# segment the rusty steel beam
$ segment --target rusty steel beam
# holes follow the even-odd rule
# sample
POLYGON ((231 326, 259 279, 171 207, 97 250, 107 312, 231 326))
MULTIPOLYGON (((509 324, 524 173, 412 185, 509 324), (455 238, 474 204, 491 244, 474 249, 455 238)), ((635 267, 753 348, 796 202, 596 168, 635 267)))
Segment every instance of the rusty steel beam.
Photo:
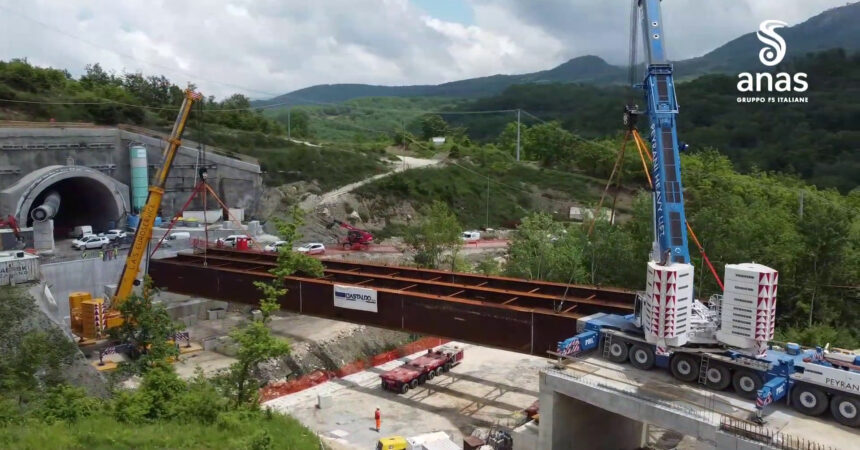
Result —
MULTIPOLYGON (((591 287, 567 286, 568 296, 528 293, 537 288, 558 291, 557 284, 493 277, 485 277, 382 265, 323 261, 326 267, 326 277, 291 276, 286 278, 287 295, 280 300, 283 309, 292 312, 392 329, 443 337, 530 354, 545 355, 547 350, 555 350, 557 342, 576 334, 576 319, 597 311, 630 313, 633 308, 633 294, 618 290, 604 290, 591 287), (333 303, 334 284, 357 284, 363 280, 362 287, 376 289, 378 313, 335 307, 333 303), (524 303, 503 304, 507 299, 524 296, 537 296, 524 303), (554 311, 561 301, 577 306, 575 314, 569 307, 563 312, 554 311), (576 301, 586 299, 588 303, 581 304, 576 301), (574 298, 575 293, 583 296, 574 298)), ((275 261, 275 256, 243 252, 209 250, 206 261, 217 261, 217 265, 203 265, 203 257, 198 255, 180 255, 174 258, 150 261, 149 272, 157 287, 178 293, 247 304, 258 304, 260 295, 252 282, 270 280, 273 276, 267 271, 275 261)))

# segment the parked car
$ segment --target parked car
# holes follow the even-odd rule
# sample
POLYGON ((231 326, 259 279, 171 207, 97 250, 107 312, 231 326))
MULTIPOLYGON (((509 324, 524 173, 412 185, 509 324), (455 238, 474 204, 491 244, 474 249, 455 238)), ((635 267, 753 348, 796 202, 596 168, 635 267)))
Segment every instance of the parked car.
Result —
POLYGON ((309 255, 321 254, 325 254, 325 246, 321 243, 309 243, 297 248, 297 251, 301 253, 305 253, 309 255))
POLYGON ((247 235, 241 234, 236 235, 231 235, 225 238, 221 238, 216 241, 222 246, 226 246, 235 247, 236 245, 237 239, 247 238, 247 235))
POLYGON ((72 243, 72 247, 76 249, 81 250, 97 248, 106 248, 110 244, 110 240, 107 237, 94 235, 88 235, 78 239, 74 240, 72 243))
POLYGON ((264 251, 269 252, 278 252, 281 248, 287 244, 287 241, 280 240, 268 245, 264 246, 264 251))
POLYGON ((112 229, 102 234, 111 241, 114 241, 118 239, 124 239, 127 237, 127 233, 125 231, 118 229, 112 229))
POLYGON ((187 240, 191 238, 191 236, 189 232, 173 232, 166 238, 169 240, 187 240))

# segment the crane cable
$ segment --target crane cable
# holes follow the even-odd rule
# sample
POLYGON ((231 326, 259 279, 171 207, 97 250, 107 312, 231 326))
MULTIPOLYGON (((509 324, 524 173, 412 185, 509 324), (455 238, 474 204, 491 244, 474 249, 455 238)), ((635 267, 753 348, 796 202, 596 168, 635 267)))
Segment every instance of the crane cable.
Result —
POLYGON ((619 151, 619 157, 617 158, 602 194, 598 204, 595 210, 593 219, 589 227, 587 234, 589 238, 592 233, 599 216, 600 211, 606 195, 616 173, 621 165, 624 156, 627 143, 631 134, 631 130, 628 130, 622 143, 621 153, 619 151))
MULTIPOLYGON (((715 279, 721 290, 724 290, 724 285, 717 272, 710 260, 704 248, 698 239, 688 221, 685 220, 685 224, 689 233, 702 257, 715 279)), ((648 148, 641 136, 636 129, 632 130, 633 137, 640 155, 644 171, 652 191, 654 189, 652 180, 644 158, 643 153, 648 157, 649 161, 653 162, 653 158, 647 150, 648 148)))

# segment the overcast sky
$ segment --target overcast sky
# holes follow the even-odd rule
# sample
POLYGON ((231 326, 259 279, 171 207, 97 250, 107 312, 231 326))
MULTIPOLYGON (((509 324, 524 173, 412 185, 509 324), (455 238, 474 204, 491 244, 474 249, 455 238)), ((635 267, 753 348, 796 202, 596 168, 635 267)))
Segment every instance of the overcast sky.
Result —
MULTIPOLYGON (((180 85, 193 80, 204 93, 222 97, 238 91, 255 98, 266 98, 316 84, 353 82, 392 85, 436 83, 499 73, 521 73, 548 69, 572 57, 593 54, 617 64, 626 63, 630 0, 30 0, 26 1, 0 0, 0 59, 25 57, 34 64, 67 69, 78 76, 86 64, 98 61, 107 70, 164 74, 180 85)), ((780 19, 792 26, 827 9, 845 4, 846 0, 666 0, 662 2, 669 58, 682 59, 700 55, 742 34, 755 31, 762 20, 780 19)))

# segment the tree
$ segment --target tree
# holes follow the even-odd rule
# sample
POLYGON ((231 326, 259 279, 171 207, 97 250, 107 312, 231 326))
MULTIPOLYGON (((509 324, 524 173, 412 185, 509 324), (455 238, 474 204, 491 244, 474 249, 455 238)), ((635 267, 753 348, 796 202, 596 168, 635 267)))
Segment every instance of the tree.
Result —
POLYGON ((456 257, 462 245, 461 233, 462 229, 456 217, 444 202, 436 201, 423 209, 421 220, 415 225, 408 227, 404 239, 407 245, 415 251, 414 260, 419 267, 438 268, 447 252, 452 268, 456 262, 456 257))
POLYGON ((130 344, 132 348, 131 354, 138 357, 125 365, 126 369, 134 373, 144 374, 153 367, 167 364, 168 359, 178 357, 179 353, 175 345, 171 343, 179 328, 170 317, 166 309, 162 304, 153 302, 155 290, 152 286, 152 280, 147 276, 144 280, 143 287, 140 295, 133 294, 117 307, 124 321, 121 326, 110 330, 112 337, 124 343, 130 344))
POLYGON ((310 126, 310 116, 307 111, 300 109, 294 109, 291 114, 290 121, 290 130, 291 136, 299 138, 307 138, 312 137, 312 134, 310 126))
POLYGON ((424 140, 429 140, 434 137, 438 137, 445 136, 448 131, 448 125, 442 117, 438 115, 432 114, 430 115, 426 115, 421 119, 422 136, 424 140))
POLYGON ((529 159, 535 159, 540 161, 545 166, 552 166, 563 160, 569 160, 572 155, 572 151, 573 139, 570 133, 562 128, 558 122, 553 121, 548 123, 538 124, 527 129, 527 137, 524 148, 529 159))
POLYGON ((251 386, 252 372, 262 362, 288 354, 290 350, 288 342, 273 336, 268 326, 272 314, 280 308, 279 301, 287 292, 283 279, 297 271, 313 276, 322 276, 323 268, 320 261, 307 255, 293 251, 293 244, 302 237, 298 230, 303 223, 303 212, 296 206, 292 211, 290 221, 275 220, 276 226, 285 244, 280 247, 276 266, 268 271, 274 276, 270 282, 255 282, 255 286, 261 291, 260 309, 263 317, 259 320, 253 320, 246 324, 233 330, 229 335, 238 344, 237 362, 231 365, 229 377, 229 389, 232 393, 234 407, 242 407, 256 404, 256 386, 251 386))
POLYGON ((545 213, 536 213, 524 218, 509 245, 509 258, 504 271, 508 276, 569 283, 580 283, 586 281, 587 273, 583 260, 582 242, 575 233, 570 233, 559 223, 553 220, 551 216, 545 213))

